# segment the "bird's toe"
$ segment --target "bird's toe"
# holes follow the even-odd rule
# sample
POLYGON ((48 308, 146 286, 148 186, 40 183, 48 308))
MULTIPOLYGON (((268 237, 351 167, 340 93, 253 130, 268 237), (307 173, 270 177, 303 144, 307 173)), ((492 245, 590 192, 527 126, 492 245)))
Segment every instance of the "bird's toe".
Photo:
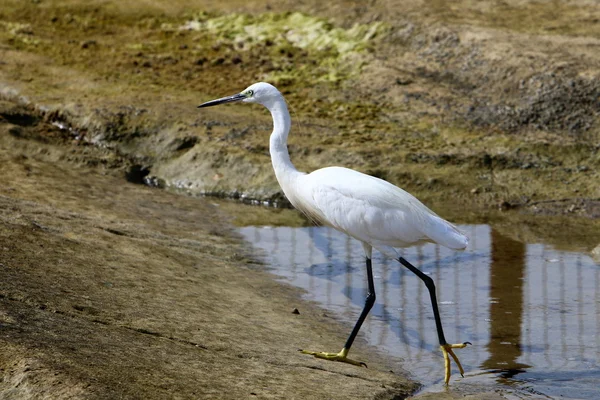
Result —
POLYGON ((363 362, 354 360, 347 357, 348 350, 344 348, 338 353, 317 352, 299 349, 300 352, 304 354, 312 355, 316 358, 332 361, 342 362, 357 366, 362 366, 367 367, 367 364, 363 362))

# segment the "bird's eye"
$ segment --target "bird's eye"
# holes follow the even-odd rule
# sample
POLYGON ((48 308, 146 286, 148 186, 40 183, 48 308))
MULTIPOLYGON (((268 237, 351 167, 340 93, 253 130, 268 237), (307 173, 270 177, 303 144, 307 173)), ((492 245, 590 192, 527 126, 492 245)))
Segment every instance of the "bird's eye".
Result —
POLYGON ((249 90, 245 92, 246 97, 252 97, 254 95, 254 91, 253 90, 249 90))

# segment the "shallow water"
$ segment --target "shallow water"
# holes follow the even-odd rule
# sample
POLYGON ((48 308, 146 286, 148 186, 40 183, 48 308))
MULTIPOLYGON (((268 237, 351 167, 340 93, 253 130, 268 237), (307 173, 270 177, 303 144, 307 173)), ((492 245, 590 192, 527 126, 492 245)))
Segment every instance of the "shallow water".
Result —
MULTIPOLYGON (((586 253, 558 250, 549 244, 516 242, 487 224, 458 225, 472 239, 466 251, 455 252, 433 244, 402 250, 401 255, 434 279, 446 338, 450 342, 470 341, 474 345, 457 351, 466 372, 464 380, 475 384, 498 385, 511 390, 516 397, 535 397, 597 399, 600 394, 600 267, 586 253)), ((362 247, 358 242, 330 228, 320 227, 294 227, 249 226, 239 228, 244 237, 257 248, 276 274, 284 280, 307 290, 306 298, 321 303, 323 307, 351 325, 358 318, 366 295, 366 280, 362 247)), ((380 350, 404 359, 408 370, 429 389, 441 386, 443 365, 427 290, 420 280, 393 259, 385 259, 375 251, 373 261, 377 301, 361 330, 362 337, 380 350)), ((452 379, 462 379, 455 369, 452 379)), ((336 349, 317 349, 331 352, 336 349)))

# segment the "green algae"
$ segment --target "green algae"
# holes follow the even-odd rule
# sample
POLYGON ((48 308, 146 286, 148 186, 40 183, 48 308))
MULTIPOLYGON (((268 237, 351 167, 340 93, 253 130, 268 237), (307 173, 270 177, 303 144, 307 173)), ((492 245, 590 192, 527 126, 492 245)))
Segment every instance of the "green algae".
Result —
MULTIPOLYGON (((283 55, 294 62, 280 62, 271 70, 262 77, 276 84, 283 82, 291 83, 304 81, 309 83, 326 82, 333 83, 356 76, 361 71, 361 67, 369 60, 368 55, 378 41, 383 37, 389 29, 385 24, 378 22, 367 24, 355 24, 347 29, 337 26, 328 20, 296 12, 288 13, 267 13, 255 15, 245 14, 231 14, 213 17, 202 14, 180 26, 179 30, 189 30, 207 34, 220 45, 229 46, 241 52, 249 53, 259 51, 260 55, 278 59, 283 55)), ((169 31, 173 26, 166 25, 162 28, 169 31)))
POLYGON ((39 40, 33 36, 34 32, 30 23, 24 23, 0 20, 0 38, 5 37, 8 42, 18 47, 21 46, 34 46, 39 44, 39 40))

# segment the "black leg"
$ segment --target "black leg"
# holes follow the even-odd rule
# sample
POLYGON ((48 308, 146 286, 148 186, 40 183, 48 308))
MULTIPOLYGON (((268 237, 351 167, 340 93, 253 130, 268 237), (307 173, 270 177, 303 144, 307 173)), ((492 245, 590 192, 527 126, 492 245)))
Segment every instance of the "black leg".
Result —
POLYGON ((402 257, 399 257, 398 261, 404 266, 419 277, 425 284, 429 292, 433 310, 435 321, 437 331, 440 345, 446 345, 447 343, 444 335, 439 312, 438 308, 434 282, 431 278, 415 267, 402 257))
POLYGON ((345 344, 344 349, 349 350, 365 319, 371 309, 375 303, 376 297, 373 279, 372 268, 372 263, 370 258, 366 258, 366 264, 368 284, 368 294, 366 298, 364 307, 352 331, 345 344))
MULTIPOLYGON (((430 294, 441 351, 443 351, 445 367, 445 383, 448 384, 451 374, 450 355, 457 365, 461 374, 464 375, 464 371, 458 359, 452 349, 465 348, 469 342, 465 342, 461 344, 447 344, 444 335, 440 318, 435 291, 435 286, 433 280, 408 262, 401 256, 398 260, 401 264, 417 275, 425 284, 430 294)), ((366 257, 366 261, 368 284, 368 294, 361 314, 345 344, 344 348, 338 353, 334 353, 316 352, 304 350, 300 350, 302 353, 312 355, 318 358, 352 364, 358 366, 366 366, 365 363, 357 361, 347 358, 348 352, 363 323, 374 304, 376 298, 373 280, 372 267, 371 259, 366 257)))

